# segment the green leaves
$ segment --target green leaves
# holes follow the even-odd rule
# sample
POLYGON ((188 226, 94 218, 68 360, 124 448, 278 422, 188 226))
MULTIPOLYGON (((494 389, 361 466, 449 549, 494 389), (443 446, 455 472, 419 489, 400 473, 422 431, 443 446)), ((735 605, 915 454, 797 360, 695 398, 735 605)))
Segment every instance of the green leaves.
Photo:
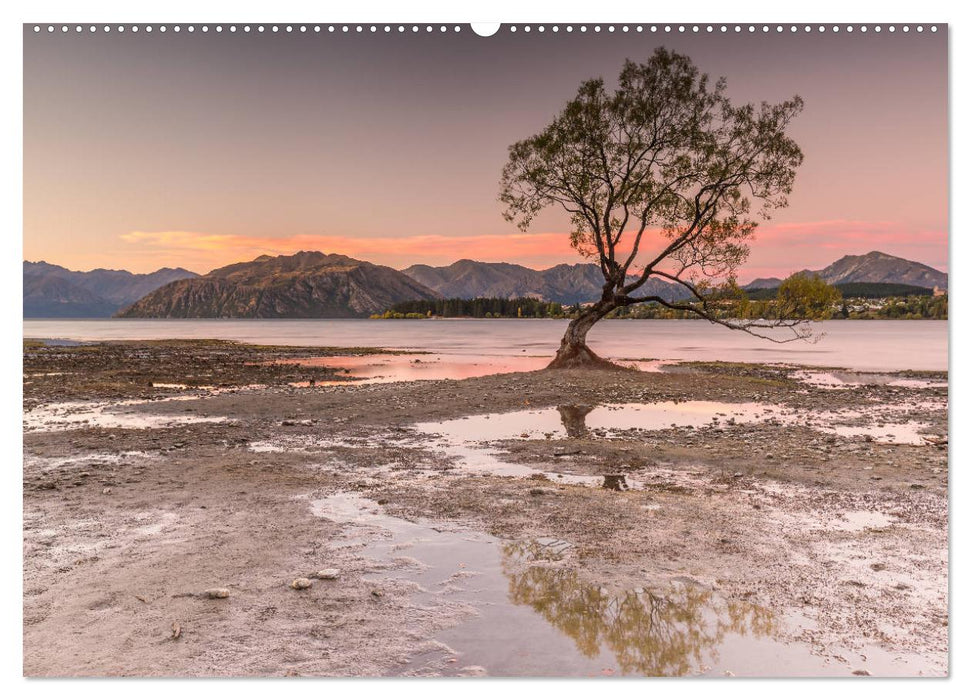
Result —
POLYGON ((842 299, 841 292, 815 275, 810 276, 805 273, 796 273, 782 282, 777 293, 776 311, 780 319, 798 319, 823 320, 831 318, 834 305, 842 299))
POLYGON ((542 132, 512 145, 499 183, 505 218, 526 231, 537 214, 547 207, 563 208, 573 220, 572 244, 582 253, 598 257, 605 275, 624 287, 627 271, 639 255, 646 257, 641 285, 656 266, 670 263, 730 276, 747 255, 748 248, 740 242, 750 237, 757 225, 750 215, 754 206, 761 217, 786 204, 802 154, 797 144, 785 134, 791 121, 803 107, 800 97, 775 105, 733 105, 725 94, 725 79, 712 82, 684 55, 659 47, 645 64, 625 61, 613 91, 599 78, 582 82, 575 96, 542 132), (648 230, 665 231, 670 242, 659 250, 643 250, 640 243, 648 230))

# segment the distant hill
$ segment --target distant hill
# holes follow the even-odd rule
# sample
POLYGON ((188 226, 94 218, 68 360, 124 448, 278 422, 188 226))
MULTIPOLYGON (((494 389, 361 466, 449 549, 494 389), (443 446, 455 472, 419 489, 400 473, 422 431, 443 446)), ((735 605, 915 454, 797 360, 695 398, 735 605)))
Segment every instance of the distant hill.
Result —
MULTIPOLYGON (((936 286, 941 289, 946 289, 948 284, 948 275, 926 265, 876 251, 862 255, 846 255, 820 271, 803 270, 806 274, 817 275, 829 284, 870 283, 907 285, 931 289, 936 286)), ((762 278, 745 285, 744 289, 777 288, 783 280, 775 278, 762 278)))
MULTIPOLYGON (((599 300, 603 283, 599 267, 593 263, 561 264, 541 271, 510 263, 487 263, 465 259, 448 266, 415 265, 401 271, 344 256, 302 251, 291 256, 267 256, 219 268, 202 277, 181 268, 164 268, 150 274, 135 274, 122 270, 97 270, 78 272, 44 262, 24 262, 24 317, 133 317, 340 318, 363 317, 383 312, 400 302, 441 298, 530 298, 569 305, 599 300)), ((907 288, 928 290, 947 287, 948 275, 928 266, 875 251, 864 255, 843 257, 820 271, 808 271, 835 285, 864 285, 844 291, 845 296, 902 295, 907 288), (897 292, 890 287, 871 287, 866 285, 898 285, 897 292)), ((683 287, 653 277, 638 291, 638 295, 655 295, 672 302, 686 297, 683 287)), ((777 278, 759 278, 744 288, 775 290, 783 281, 777 278)))
MULTIPOLYGON (((568 304, 591 302, 600 298, 604 281, 599 266, 591 263, 563 264, 543 270, 536 270, 511 263, 488 263, 464 259, 445 267, 434 267, 426 265, 416 265, 403 269, 403 273, 446 298, 533 298, 568 304)), ((651 294, 670 300, 683 296, 682 287, 656 279, 650 279, 638 293, 651 294)))
POLYGON ((175 280, 197 277, 196 273, 180 268, 163 268, 149 274, 137 274, 122 270, 95 269, 87 272, 73 271, 63 267, 43 262, 23 262, 23 316, 29 318, 74 317, 107 317, 152 291, 175 280))
POLYGON ((437 298, 437 293, 397 270, 339 255, 328 255, 318 252, 301 252, 288 256, 261 256, 252 261, 229 265, 197 278, 175 281, 152 292, 116 315, 123 317, 211 318, 345 318, 364 317, 381 312, 400 301, 437 298))
POLYGON ((747 290, 764 289, 775 289, 779 287, 783 280, 779 278, 772 277, 770 278, 758 278, 747 284, 743 288, 747 290))

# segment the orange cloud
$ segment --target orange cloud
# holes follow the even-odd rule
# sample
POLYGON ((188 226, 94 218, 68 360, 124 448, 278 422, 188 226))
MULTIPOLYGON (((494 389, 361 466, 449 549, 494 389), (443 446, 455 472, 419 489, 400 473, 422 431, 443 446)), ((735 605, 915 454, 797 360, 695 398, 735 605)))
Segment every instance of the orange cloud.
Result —
MULTIPOLYGON (((326 235, 254 236, 176 231, 133 231, 120 237, 131 246, 125 257, 140 260, 139 268, 154 269, 162 265, 182 266, 201 271, 267 254, 277 255, 309 250, 343 254, 398 268, 417 263, 444 265, 466 258, 489 262, 513 262, 536 268, 583 261, 570 245, 567 233, 552 232, 462 236, 433 235, 360 237, 326 235)), ((752 255, 740 277, 741 281, 761 276, 784 276, 801 269, 823 267, 845 254, 859 254, 877 250, 923 262, 943 270, 947 269, 947 233, 943 231, 914 231, 894 222, 880 221, 825 220, 813 222, 763 223, 752 242, 752 255)), ((645 258, 655 246, 648 244, 642 246, 645 258)))
POLYGON ((231 234, 207 234, 183 231, 135 232, 121 235, 123 241, 153 250, 153 257, 183 264, 189 259, 215 267, 255 257, 262 254, 289 254, 302 250, 318 250, 329 253, 338 253, 396 267, 418 263, 438 265, 449 264, 461 258, 470 258, 485 261, 517 261, 526 264, 543 266, 578 261, 578 254, 570 247, 568 235, 561 233, 511 234, 449 237, 435 235, 359 238, 342 236, 302 235, 279 237, 256 237, 231 234))

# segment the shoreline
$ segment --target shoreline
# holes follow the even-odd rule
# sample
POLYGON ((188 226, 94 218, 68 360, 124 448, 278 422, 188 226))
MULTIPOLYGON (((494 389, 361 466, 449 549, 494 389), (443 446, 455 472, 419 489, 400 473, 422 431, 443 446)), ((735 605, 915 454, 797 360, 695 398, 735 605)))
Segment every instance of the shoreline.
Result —
MULTIPOLYGON (((80 374, 25 379, 24 399, 34 422, 24 436, 24 665, 26 675, 515 675, 556 671, 552 657, 519 667, 477 641, 502 632, 494 611, 523 616, 522 631, 576 662, 576 673, 595 673, 607 664, 617 674, 775 675, 787 669, 749 666, 730 649, 778 649, 797 667, 824 674, 947 673, 947 414, 946 372, 846 376, 843 388, 810 382, 795 368, 737 363, 681 363, 658 372, 538 371, 453 380, 298 387, 264 363, 294 349, 236 347, 223 388, 144 387, 175 382, 175 372, 213 364, 225 346, 196 347, 189 363, 167 343, 128 343, 135 365, 109 344, 62 352, 86 356, 80 374), (608 641, 628 627, 592 607, 583 619, 599 631, 594 657, 571 635, 570 596, 593 591, 607 604, 641 590, 695 609, 700 617, 671 619, 673 634, 699 630, 705 643, 674 665, 658 665, 663 643, 642 637, 633 648, 608 641), (300 592, 288 587, 296 577, 334 567, 340 574, 300 592), (889 442, 881 435, 917 423, 915 444, 889 442), (455 558, 434 559, 421 542, 436 537, 455 558), (227 587, 226 600, 199 599, 197 592, 227 587), (563 597, 562 613, 540 605, 563 597)), ((59 371, 26 353, 24 374, 59 371)), ((79 369, 61 356, 61 370, 79 369)))

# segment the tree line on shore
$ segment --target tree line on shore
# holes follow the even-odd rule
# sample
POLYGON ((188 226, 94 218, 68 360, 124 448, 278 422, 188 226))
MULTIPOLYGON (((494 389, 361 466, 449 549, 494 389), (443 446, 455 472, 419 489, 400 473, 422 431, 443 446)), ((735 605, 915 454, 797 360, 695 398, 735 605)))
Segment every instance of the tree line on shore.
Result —
MULTIPOLYGON (((948 295, 935 296, 914 295, 902 297, 870 298, 840 298, 829 310, 811 320, 948 320, 948 295)), ((645 304, 619 310, 611 317, 637 319, 679 319, 698 318, 691 313, 666 308, 657 304, 645 304)), ((778 317, 778 303, 774 300, 749 300, 726 308, 722 313, 727 317, 751 319, 778 317)))
MULTIPOLYGON (((946 294, 934 296, 925 291, 891 296, 872 296, 879 289, 852 289, 857 294, 844 296, 837 287, 826 285, 812 290, 800 289, 801 301, 794 305, 792 289, 754 290, 748 293, 738 289, 711 294, 708 303, 712 312, 722 317, 746 319, 803 318, 809 320, 852 319, 925 319, 946 320, 948 316, 948 298, 946 294), (815 302, 807 305, 805 298, 815 298, 815 302)), ((533 298, 490 298, 419 300, 397 303, 381 314, 372 315, 376 319, 476 318, 530 318, 573 319, 582 311, 580 304, 569 305, 533 298)), ((694 314, 680 309, 669 308, 656 301, 615 309, 606 317, 625 319, 674 319, 697 318, 694 314)))
POLYGON ((561 303, 526 297, 509 299, 505 298, 488 297, 467 299, 455 298, 446 299, 406 301, 395 304, 382 314, 377 314, 371 317, 388 319, 440 317, 446 318, 569 318, 571 313, 579 313, 579 304, 567 309, 561 303))

